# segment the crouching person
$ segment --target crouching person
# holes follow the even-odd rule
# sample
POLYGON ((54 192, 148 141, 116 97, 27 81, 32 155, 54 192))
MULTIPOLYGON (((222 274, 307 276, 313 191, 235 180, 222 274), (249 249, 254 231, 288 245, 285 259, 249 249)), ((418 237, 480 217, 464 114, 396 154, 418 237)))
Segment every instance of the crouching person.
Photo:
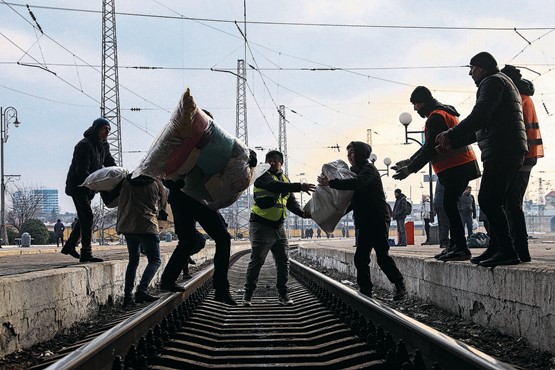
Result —
POLYGON ((116 229, 118 233, 124 235, 127 243, 129 258, 125 276, 124 305, 130 305, 133 301, 133 290, 135 282, 136 272, 139 262, 142 248, 149 262, 143 272, 140 282, 135 291, 135 302, 139 303, 156 301, 159 297, 148 294, 148 287, 156 272, 161 264, 158 219, 158 214, 165 214, 166 198, 167 198, 165 189, 161 181, 143 175, 131 180, 131 174, 122 182, 119 198, 117 224, 116 229))

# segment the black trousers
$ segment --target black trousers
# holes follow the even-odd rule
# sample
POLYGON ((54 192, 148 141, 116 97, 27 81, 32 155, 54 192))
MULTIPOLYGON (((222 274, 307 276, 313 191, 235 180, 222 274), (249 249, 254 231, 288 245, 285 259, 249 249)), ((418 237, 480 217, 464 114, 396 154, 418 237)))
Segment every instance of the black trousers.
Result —
POLYGON ((357 270, 357 283, 361 291, 371 291, 373 286, 371 280, 369 263, 371 250, 375 250, 378 265, 385 274, 390 282, 395 283, 403 281, 403 277, 389 253, 388 233, 389 227, 389 223, 384 221, 378 225, 379 222, 365 222, 369 223, 367 227, 356 226, 355 234, 356 240, 356 250, 354 258, 355 266, 357 270))
POLYGON ((487 217, 489 223, 490 235, 490 246, 496 247, 501 254, 511 257, 516 256, 512 238, 510 234, 509 224, 505 207, 510 196, 510 190, 516 178, 517 173, 522 163, 484 162, 481 185, 478 197, 479 205, 487 217))
POLYGON ((441 183, 444 187, 443 202, 443 207, 449 222, 449 229, 451 241, 451 245, 454 245, 457 250, 461 250, 467 248, 463 222, 462 221, 458 207, 460 197, 465 189, 468 185, 468 181, 454 176, 445 176, 440 178, 441 183))
POLYGON ((65 245, 74 249, 78 244, 80 240, 81 244, 81 256, 88 256, 92 255, 92 250, 91 243, 93 227, 93 214, 91 206, 91 199, 88 191, 83 191, 79 190, 72 198, 76 209, 78 219, 75 224, 65 245))
POLYGON ((517 171, 514 180, 510 186, 506 204, 506 211, 514 244, 515 249, 519 256, 529 256, 527 227, 523 207, 523 201, 529 182, 531 171, 517 171))
POLYGON ((163 283, 172 283, 176 281, 195 246, 197 235, 196 222, 198 222, 207 234, 215 241, 216 247, 216 251, 214 257, 214 268, 213 285, 216 290, 229 290, 228 274, 231 245, 231 237, 227 229, 227 225, 219 212, 209 208, 188 196, 180 190, 172 190, 168 201, 172 209, 176 231, 179 241, 166 266, 162 274, 161 279, 163 283))

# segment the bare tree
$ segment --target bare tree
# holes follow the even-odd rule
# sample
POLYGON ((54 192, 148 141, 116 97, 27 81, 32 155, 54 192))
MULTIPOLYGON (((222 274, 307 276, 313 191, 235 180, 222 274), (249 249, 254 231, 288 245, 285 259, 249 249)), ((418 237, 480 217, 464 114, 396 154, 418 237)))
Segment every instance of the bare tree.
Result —
POLYGON ((7 224, 11 224, 20 232, 21 225, 31 218, 35 218, 42 211, 43 193, 36 191, 37 187, 36 186, 18 185, 14 184, 15 190, 8 192, 11 199, 11 205, 8 212, 7 219, 7 224))

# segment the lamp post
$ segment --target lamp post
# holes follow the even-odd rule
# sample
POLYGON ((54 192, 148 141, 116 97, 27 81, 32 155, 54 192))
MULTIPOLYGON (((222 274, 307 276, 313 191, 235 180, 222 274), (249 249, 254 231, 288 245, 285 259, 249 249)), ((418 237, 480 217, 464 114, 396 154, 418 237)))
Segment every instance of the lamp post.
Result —
MULTIPOLYGON (((409 131, 408 128, 409 125, 412 121, 412 117, 409 112, 405 112, 400 114, 399 119, 400 123, 404 126, 405 132, 405 144, 409 144, 409 139, 417 143, 421 146, 423 146, 423 142, 417 140, 413 138, 409 137, 409 134, 418 134, 423 135, 425 130, 413 131, 409 131)), ((429 181, 430 203, 431 208, 433 206, 433 175, 431 162, 428 163, 429 181)), ((433 212, 430 212, 430 222, 434 222, 434 217, 433 212)))
POLYGON ((8 107, 4 109, 0 106, 0 147, 1 163, 0 167, 1 171, 0 178, 1 183, 0 188, 0 249, 3 244, 7 244, 7 236, 5 224, 5 192, 6 188, 4 170, 4 145, 8 139, 8 126, 12 120, 15 127, 19 127, 20 123, 18 120, 17 110, 13 107, 8 107))
MULTIPOLYGON (((384 158, 383 162, 386 166, 386 169, 376 169, 380 172, 385 172, 381 177, 385 176, 389 176, 389 166, 391 165, 392 161, 389 157, 385 157, 387 158, 384 158)), ((370 156, 370 160, 375 166, 375 160, 376 162, 377 158, 376 154, 372 153, 370 156)))

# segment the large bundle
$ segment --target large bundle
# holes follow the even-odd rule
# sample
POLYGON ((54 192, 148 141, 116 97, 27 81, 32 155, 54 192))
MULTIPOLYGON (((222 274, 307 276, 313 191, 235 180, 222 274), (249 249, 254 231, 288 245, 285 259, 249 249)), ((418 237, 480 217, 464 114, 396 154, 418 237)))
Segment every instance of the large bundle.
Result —
POLYGON ((133 178, 142 174, 157 178, 176 180, 185 179, 185 186, 182 190, 188 195, 213 209, 224 208, 234 203, 245 189, 254 181, 254 169, 249 167, 249 149, 238 139, 229 134, 195 104, 188 88, 184 93, 168 124, 152 145, 147 154, 133 174, 133 178))
MULTIPOLYGON (((323 230, 328 233, 332 233, 349 206, 353 195, 353 191, 347 190, 339 190, 333 189, 328 186, 317 186, 316 189, 308 203, 305 205, 304 210, 311 213, 311 217, 319 226, 323 230)), ((329 180, 336 179, 349 179, 357 176, 349 169, 348 165, 341 159, 322 165, 322 174, 326 176, 329 180)))

